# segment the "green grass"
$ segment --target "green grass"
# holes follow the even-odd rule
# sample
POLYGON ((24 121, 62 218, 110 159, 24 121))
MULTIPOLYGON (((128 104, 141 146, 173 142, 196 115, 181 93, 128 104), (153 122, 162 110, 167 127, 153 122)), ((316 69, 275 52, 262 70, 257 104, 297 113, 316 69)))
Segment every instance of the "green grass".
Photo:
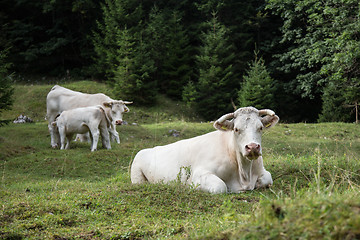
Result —
MULTIPOLYGON (((25 86, 17 85, 16 92, 23 88, 24 95, 16 95, 14 109, 1 116, 15 116, 22 107, 26 113, 31 108, 37 122, 33 124, 10 124, 0 128, 0 239, 207 239, 360 239, 360 134, 358 125, 339 123, 305 124, 280 124, 263 135, 264 167, 272 173, 274 184, 271 188, 236 194, 213 195, 192 189, 175 182, 168 185, 157 184, 131 185, 129 174, 129 166, 133 157, 140 149, 169 143, 213 131, 211 123, 193 122, 194 114, 184 106, 161 96, 163 103, 151 108, 133 106, 124 119, 139 125, 118 126, 121 144, 112 143, 112 150, 104 150, 100 145, 97 152, 91 153, 89 144, 72 142, 70 150, 64 151, 51 148, 47 124, 43 119, 41 112, 45 112, 45 98, 50 85, 25 86), (171 137, 168 132, 171 128, 181 131, 180 138, 171 137), (36 99, 26 100, 35 92, 36 99), (40 107, 31 107, 35 102, 40 107), (137 119, 141 112, 143 119, 137 119)), ((73 89, 84 91, 90 82, 73 83, 73 89)), ((103 84, 98 85, 102 92, 110 91, 103 84)))
MULTIPOLYGON (((157 100, 157 104, 149 104, 149 106, 138 106, 135 95, 133 99, 124 99, 120 96, 115 96, 110 88, 105 85, 106 84, 90 81, 79 81, 77 82, 62 82, 58 84, 60 85, 76 91, 80 91, 86 93, 103 93, 114 99, 122 100, 133 101, 134 105, 129 105, 130 111, 129 113, 124 114, 124 120, 130 123, 139 123, 137 124, 182 121, 199 121, 200 118, 196 115, 194 111, 188 108, 185 104, 170 100, 161 95, 158 96, 157 100)), ((1 113, 0 119, 14 120, 16 118, 21 114, 23 114, 38 122, 44 121, 46 114, 46 98, 48 93, 55 84, 41 85, 19 84, 15 85, 14 102, 12 109, 1 113)))

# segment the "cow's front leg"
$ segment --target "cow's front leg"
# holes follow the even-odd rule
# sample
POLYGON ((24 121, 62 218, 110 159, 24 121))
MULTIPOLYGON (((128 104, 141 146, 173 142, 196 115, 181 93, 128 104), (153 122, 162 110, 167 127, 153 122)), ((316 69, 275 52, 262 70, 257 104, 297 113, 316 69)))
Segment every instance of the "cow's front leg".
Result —
POLYGON ((52 148, 56 148, 61 144, 60 142, 60 138, 58 130, 56 124, 54 124, 54 120, 55 121, 52 117, 49 121, 48 127, 51 139, 51 144, 52 148))
POLYGON ((192 177, 192 183, 196 186, 201 190, 216 194, 225 193, 227 192, 227 187, 224 181, 217 176, 209 172, 194 172, 193 176, 192 177))
POLYGON ((110 128, 109 126, 108 130, 111 136, 111 139, 116 141, 119 145, 120 143, 119 133, 116 130, 116 126, 114 124, 110 124, 110 128))
POLYGON ((266 170, 264 170, 262 175, 260 176, 259 177, 256 182, 256 186, 254 187, 258 188, 267 187, 272 185, 273 183, 272 177, 270 173, 266 170))

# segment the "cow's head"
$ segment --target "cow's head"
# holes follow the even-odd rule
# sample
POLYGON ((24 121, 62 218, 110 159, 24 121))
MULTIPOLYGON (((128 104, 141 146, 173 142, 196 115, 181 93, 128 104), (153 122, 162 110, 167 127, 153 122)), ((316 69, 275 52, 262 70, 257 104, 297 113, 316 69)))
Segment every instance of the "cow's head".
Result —
POLYGON ((261 138, 263 130, 267 129, 275 125, 279 121, 279 117, 271 110, 267 109, 262 110, 258 110, 252 107, 244 107, 246 108, 241 108, 232 113, 227 114, 218 119, 214 124, 214 127, 219 130, 226 131, 232 131, 234 137, 237 145, 237 149, 239 150, 242 155, 250 160, 254 160, 262 155, 261 142, 261 138))
POLYGON ((103 105, 108 108, 110 108, 109 115, 108 115, 111 121, 116 125, 120 125, 123 123, 122 114, 122 113, 127 112, 129 112, 129 108, 125 105, 128 104, 132 104, 133 102, 118 100, 113 100, 115 101, 104 102, 103 105))

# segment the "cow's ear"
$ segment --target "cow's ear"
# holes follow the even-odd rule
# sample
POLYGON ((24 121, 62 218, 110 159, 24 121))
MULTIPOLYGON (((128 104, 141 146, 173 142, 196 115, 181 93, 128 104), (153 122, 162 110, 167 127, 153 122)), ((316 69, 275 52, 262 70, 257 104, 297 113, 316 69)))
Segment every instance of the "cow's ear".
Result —
POLYGON ((215 121, 213 125, 215 129, 221 130, 224 131, 228 131, 233 129, 234 128, 234 124, 233 121, 229 121, 228 119, 230 119, 234 118, 234 113, 229 113, 224 115, 216 121, 215 121))
POLYGON ((130 111, 128 107, 126 106, 124 106, 124 112, 129 112, 130 111))
POLYGON ((274 126, 278 123, 279 119, 280 118, 276 115, 271 115, 273 116, 267 115, 263 117, 262 117, 261 121, 266 129, 268 129, 274 126))
POLYGON ((105 102, 102 104, 106 107, 109 107, 110 108, 113 104, 111 101, 109 102, 105 102))

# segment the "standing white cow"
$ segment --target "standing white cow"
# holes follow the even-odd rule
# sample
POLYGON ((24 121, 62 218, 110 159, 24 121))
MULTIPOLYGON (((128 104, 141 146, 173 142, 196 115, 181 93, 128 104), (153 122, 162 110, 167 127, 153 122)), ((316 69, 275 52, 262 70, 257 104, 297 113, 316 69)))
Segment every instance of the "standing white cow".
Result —
POLYGON ((114 115, 110 128, 115 131, 110 132, 115 139, 117 143, 120 143, 120 138, 115 125, 121 125, 123 121, 122 120, 122 112, 128 112, 129 110, 126 104, 131 104, 132 102, 118 100, 114 100, 104 94, 100 93, 96 94, 87 94, 75 91, 62 87, 56 84, 50 91, 47 96, 46 102, 47 104, 47 114, 48 126, 51 137, 51 146, 55 148, 59 145, 59 140, 56 133, 56 128, 52 124, 57 116, 63 112, 63 111, 81 107, 85 107, 98 105, 102 105, 105 103, 114 103, 114 108, 117 108, 121 113, 114 115))
POLYGON ((240 192, 271 185, 273 183, 271 175, 263 166, 261 143, 261 138, 263 129, 272 127, 279 121, 279 117, 271 110, 258 110, 252 107, 246 107, 225 115, 220 118, 214 123, 214 127, 219 130, 193 138, 179 141, 165 146, 159 146, 149 149, 145 149, 138 152, 133 161, 131 168, 131 179, 132 183, 157 182, 168 182, 180 178, 181 182, 192 184, 202 190, 213 193, 240 192))
POLYGON ((92 142, 91 151, 96 151, 99 137, 101 133, 103 147, 107 149, 111 149, 109 134, 109 132, 113 132, 114 130, 110 128, 111 124, 111 119, 113 119, 112 112, 113 112, 111 108, 114 105, 110 103, 103 104, 106 108, 100 105, 73 109, 69 110, 63 111, 60 115, 52 125, 57 127, 60 139, 61 145, 60 149, 69 149, 69 145, 72 138, 74 134, 78 133, 82 134, 86 133, 90 131, 90 135, 92 142))

